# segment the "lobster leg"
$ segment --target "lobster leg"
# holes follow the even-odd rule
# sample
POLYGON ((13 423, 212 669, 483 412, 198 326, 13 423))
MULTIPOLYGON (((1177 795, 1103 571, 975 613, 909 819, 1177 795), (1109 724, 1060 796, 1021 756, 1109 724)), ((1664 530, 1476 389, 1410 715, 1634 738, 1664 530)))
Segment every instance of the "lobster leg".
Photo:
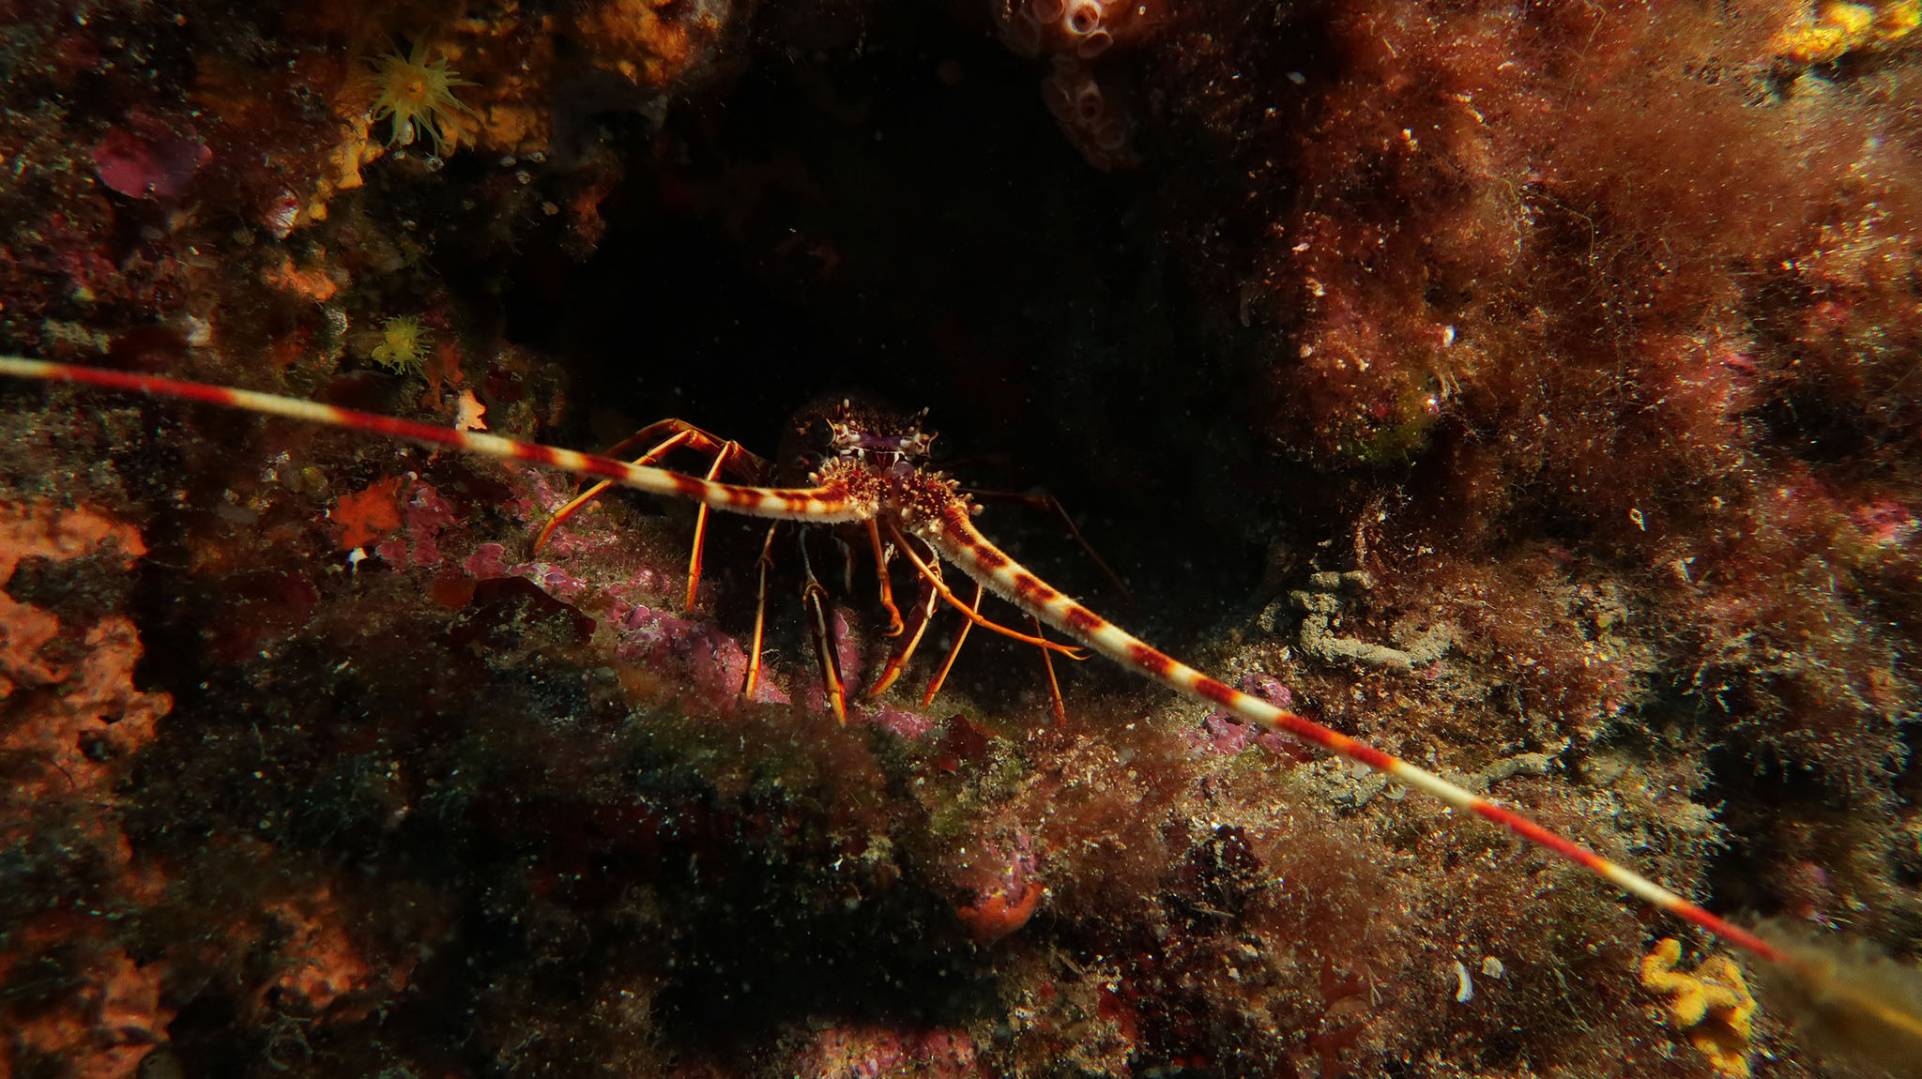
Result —
MULTIPOLYGON (((610 481, 602 480, 592 485, 550 515, 530 544, 530 554, 538 555, 543 550, 557 529, 596 499, 614 484, 610 481)), ((651 466, 668 452, 688 442, 688 432, 680 432, 666 439, 632 462, 636 465, 651 466)))
POLYGON ((836 653, 826 589, 817 579, 807 551, 805 529, 799 541, 804 577, 802 597, 809 618, 824 689, 838 721, 844 726, 847 721, 845 687, 836 653))
MULTIPOLYGON (((727 444, 706 431, 678 419, 670 418, 650 424, 603 452, 602 456, 619 457, 637 445, 652 441, 656 443, 631 463, 641 466, 653 466, 674 450, 683 447, 700 453, 719 454, 727 444)), ((557 528, 603 494, 613 483, 604 479, 580 493, 549 517, 532 542, 531 551, 537 554, 544 548, 557 528)), ((756 482, 768 474, 770 469, 766 461, 736 446, 735 477, 748 482, 756 482)))
POLYGON ((915 568, 930 584, 942 598, 962 613, 970 623, 1017 641, 1061 653, 1072 659, 1081 660, 1086 658, 1085 650, 1078 647, 1063 645, 1000 625, 979 614, 977 607, 965 604, 948 589, 928 563, 917 556, 903 542, 899 547, 915 568))
MULTIPOLYGON (((690 553, 685 601, 685 608, 691 610, 695 609, 703 563, 704 547, 710 507, 703 503, 697 509, 693 540, 690 553)), ((739 445, 729 440, 719 450, 705 478, 709 482, 715 481, 733 454, 739 451, 739 445)))
POLYGON ((760 678, 763 647, 768 577, 773 563, 773 545, 781 523, 777 521, 768 528, 758 563, 758 578, 756 608, 751 640, 741 694, 743 698, 750 701, 754 699, 760 678))
MULTIPOLYGON (((964 622, 959 629, 941 666, 930 682, 925 692, 921 703, 924 708, 930 706, 947 678, 975 622, 971 619, 964 622)), ((984 595, 984 587, 977 581, 974 593, 968 608, 969 612, 977 612, 984 595)))
POLYGON ((900 636, 904 628, 901 616, 893 598, 891 582, 888 570, 886 554, 881 538, 878 523, 871 519, 865 523, 877 574, 880 601, 889 617, 889 625, 884 635, 890 637, 900 636))
MULTIPOLYGON (((925 580, 917 577, 918 590, 915 605, 911 610, 905 636, 889 657, 874 683, 863 695, 869 699, 877 698, 894 684, 911 659, 931 622, 940 597, 925 580)), ((939 563, 931 563, 931 567, 939 574, 939 563)))
MULTIPOLYGON (((1042 648, 1040 652, 1049 689, 1051 713, 1057 725, 1066 721, 1066 713, 1051 655, 1048 650, 1042 648)), ((1042 627, 1038 618, 1030 614, 1030 620, 1038 637, 1042 634, 1042 627)))
MULTIPOLYGON (((688 434, 688 448, 705 453, 718 452, 725 440, 701 428, 677 418, 667 418, 647 425, 606 450, 603 455, 617 457, 637 446, 656 439, 664 432, 671 434, 688 434)), ((738 462, 736 476, 750 482, 761 479, 773 473, 770 462, 746 450, 737 450, 738 462)))

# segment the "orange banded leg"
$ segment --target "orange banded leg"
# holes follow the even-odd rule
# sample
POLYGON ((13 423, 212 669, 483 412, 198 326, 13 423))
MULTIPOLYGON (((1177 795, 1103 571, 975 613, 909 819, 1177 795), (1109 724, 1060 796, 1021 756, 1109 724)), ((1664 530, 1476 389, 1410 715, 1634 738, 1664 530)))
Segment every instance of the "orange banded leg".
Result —
MULTIPOLYGON (((921 707, 929 707, 947 678, 966 640, 973 623, 965 621, 958 631, 938 672, 931 680, 924 694, 921 707)), ((1050 712, 1057 724, 1064 723, 1066 718, 1065 706, 1052 662, 1050 650, 1045 648, 1040 649, 1050 696, 1050 712)), ((978 581, 969 607, 978 611, 984 592, 983 586, 978 581)), ((1042 633, 1042 626, 1038 619, 1029 615, 1037 636, 1042 633)))
MULTIPOLYGON (((691 610, 695 609, 703 563, 704 547, 710 507, 704 503, 698 506, 688 568, 688 579, 685 600, 685 608, 691 610)), ((734 454, 741 451, 739 445, 731 440, 721 446, 705 478, 709 483, 717 480, 723 468, 734 454)))
POLYGON ((893 598, 886 557, 877 521, 870 519, 865 523, 874 560, 879 586, 879 599, 890 620, 889 626, 884 635, 888 637, 899 637, 904 631, 902 618, 893 598))
POLYGON ((815 576, 807 550, 805 529, 801 534, 800 548, 805 578, 802 597, 810 619, 824 689, 838 721, 843 725, 847 723, 846 694, 834 645, 826 591, 815 576))
MULTIPOLYGON (((537 555, 547 544, 558 527, 578 513, 613 485, 612 481, 602 480, 590 486, 550 515, 531 543, 531 553, 537 555)), ((631 463, 641 466, 651 466, 667 453, 689 441, 690 431, 681 431, 665 439, 631 463)))
POLYGON ((1017 641, 1060 653, 1071 659, 1082 660, 1086 659, 1086 650, 1080 646, 1064 645, 1000 625, 978 613, 978 604, 971 606, 962 602, 941 580, 939 576, 901 540, 899 532, 895 530, 897 546, 940 596, 964 615, 970 623, 1017 641))
POLYGON ((769 527, 758 562, 758 580, 756 610, 746 670, 741 693, 743 699, 750 701, 754 699, 760 678, 766 607, 767 583, 773 560, 772 550, 776 535, 780 527, 779 521, 769 527))
MULTIPOLYGON (((617 456, 658 437, 664 431, 673 434, 686 433, 689 437, 689 449, 710 453, 717 452, 726 441, 707 431, 677 418, 669 418, 649 424, 607 450, 604 456, 617 456)), ((766 477, 772 470, 770 463, 757 455, 740 451, 744 467, 736 473, 743 478, 756 480, 766 477)))
MULTIPOLYGON (((921 703, 923 708, 929 707, 943 685, 975 622, 971 619, 964 622, 958 630, 945 659, 935 676, 931 680, 925 692, 921 703)), ((984 587, 978 581, 968 608, 970 612, 977 611, 984 596, 984 587)))
MULTIPOLYGON (((916 602, 910 613, 910 621, 900 645, 892 652, 875 682, 863 696, 874 700, 891 687, 910 661, 931 622, 939 603, 939 596, 927 582, 917 577, 918 592, 916 602)), ((937 562, 930 562, 931 568, 939 575, 941 565, 937 562)))
MULTIPOLYGON (((1057 725, 1066 721, 1065 707, 1050 654, 1045 648, 1040 651, 1049 689, 1051 713, 1057 725)), ((1037 636, 1042 635, 1042 626, 1040 620, 1031 613, 1030 621, 1037 636)))
MULTIPOLYGON (((725 447, 725 443, 711 434, 682 420, 669 418, 648 425, 609 448, 602 456, 617 457, 637 446, 653 441, 654 445, 631 463, 644 467, 652 466, 675 449, 684 448, 703 453, 720 453, 725 447)), ((550 540, 553 533, 558 527, 600 496, 614 483, 609 479, 594 484, 556 511, 543 526, 532 543, 532 552, 538 554, 550 540)), ((765 460, 741 450, 737 446, 736 455, 744 460, 744 466, 735 468, 736 477, 756 483, 769 473, 769 465, 765 460)))

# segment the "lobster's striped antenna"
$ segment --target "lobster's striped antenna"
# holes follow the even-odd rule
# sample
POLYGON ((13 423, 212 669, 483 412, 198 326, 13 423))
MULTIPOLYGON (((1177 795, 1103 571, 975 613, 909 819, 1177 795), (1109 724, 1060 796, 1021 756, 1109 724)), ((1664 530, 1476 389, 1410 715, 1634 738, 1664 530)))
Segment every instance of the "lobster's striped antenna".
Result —
POLYGON ((42 381, 74 383, 204 403, 392 437, 433 447, 447 447, 477 455, 514 460, 602 479, 645 492, 692 501, 732 513, 765 518, 800 520, 818 523, 857 522, 874 518, 876 506, 851 499, 836 487, 776 488, 722 483, 572 450, 418 422, 289 397, 142 374, 0 355, 0 374, 42 381))
MULTIPOLYGON (((911 529, 945 558, 1006 600, 1129 668, 1181 692, 1225 708, 1248 721, 1298 737, 1508 829, 1658 907, 1764 959, 1782 963, 1786 956, 1763 939, 1619 864, 1443 777, 1305 718, 1238 691, 1158 651, 1047 584, 1003 553, 973 527, 966 507, 958 499, 938 515, 911 529)), ((738 514, 828 523, 873 519, 878 507, 855 505, 832 488, 793 490, 725 484, 599 456, 281 396, 143 374, 0 356, 0 373, 44 381, 68 382, 213 404, 534 464, 605 479, 646 492, 695 501, 738 514)), ((972 621, 985 621, 939 583, 932 586, 972 621)), ((929 571, 904 543, 901 548, 933 582, 929 571)))
POLYGON ((1782 952, 1752 932, 1731 923, 1695 903, 1500 804, 1422 768, 1316 722, 1239 691, 1158 651, 1050 586, 1003 553, 975 529, 964 510, 957 507, 919 531, 943 556, 1003 598, 1122 664, 1172 688, 1225 709, 1250 722, 1295 736, 1503 827, 1551 851, 1657 907, 1700 926, 1728 942, 1774 963, 1785 960, 1782 952))
POLYGON ((1852 981, 1834 964, 1817 957, 1791 953, 1694 902, 1507 807, 1418 766, 1316 722, 1239 691, 1151 647, 1039 579, 991 543, 972 526, 966 506, 954 505, 938 519, 922 522, 915 532, 971 577, 1010 602, 1122 664, 1177 691, 1221 707, 1247 721, 1300 738, 1501 827, 1577 865, 1656 908, 1695 925, 1729 945, 1742 949, 1793 978, 1817 1006, 1856 1022, 1867 1019, 1889 1035, 1922 1044, 1922 1015, 1877 986, 1852 981))
MULTIPOLYGON (((957 498, 936 516, 907 522, 909 530, 979 583, 1026 612, 1147 677, 1269 729, 1288 733, 1504 828, 1673 915, 1791 975, 1824 1008, 1871 1020, 1891 1033, 1922 1042, 1922 1016, 1868 986, 1851 982, 1830 963, 1788 952, 1637 873, 1495 801, 1326 726, 1243 693, 1158 651, 1037 578, 972 527, 967 505, 957 498)), ((792 489, 725 484, 591 454, 416 422, 282 396, 161 377, 0 355, 0 375, 52 382, 66 382, 219 405, 562 470, 742 515, 817 523, 866 522, 893 511, 831 486, 792 489)), ((941 585, 939 591, 973 620, 983 620, 941 585)), ((987 624, 1020 640, 1028 636, 987 624)), ((1073 650, 1052 642, 1042 643, 1073 655, 1073 650)))

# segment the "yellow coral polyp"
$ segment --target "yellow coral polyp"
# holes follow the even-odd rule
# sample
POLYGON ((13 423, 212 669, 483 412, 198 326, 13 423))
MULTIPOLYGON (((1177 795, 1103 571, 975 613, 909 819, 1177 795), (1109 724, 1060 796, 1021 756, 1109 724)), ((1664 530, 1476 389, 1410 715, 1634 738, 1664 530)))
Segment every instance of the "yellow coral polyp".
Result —
POLYGON ((423 369, 426 350, 429 344, 430 333, 420 320, 411 316, 401 316, 386 320, 381 327, 379 340, 370 351, 370 357, 375 363, 401 374, 420 373, 423 369))
POLYGON ((1645 988, 1674 997, 1669 1006, 1670 1019, 1721 1075, 1746 1079, 1751 1075, 1749 1060, 1753 1018, 1758 1006, 1736 962, 1724 955, 1705 958, 1692 973, 1675 970, 1681 954, 1680 941, 1665 937, 1640 963, 1640 980, 1645 988))
POLYGON ((1814 15, 1783 31, 1773 43, 1777 54, 1791 61, 1808 64, 1832 62, 1858 50, 1893 46, 1922 26, 1922 0, 1832 0, 1819 6, 1814 15))
POLYGON ((474 115, 472 110, 455 96, 454 88, 474 84, 457 76, 445 57, 431 57, 431 49, 423 40, 416 40, 404 56, 397 50, 369 61, 376 95, 371 112, 373 121, 391 120, 389 146, 408 146, 424 133, 432 143, 436 156, 445 156, 458 137, 449 127, 453 114, 474 115))

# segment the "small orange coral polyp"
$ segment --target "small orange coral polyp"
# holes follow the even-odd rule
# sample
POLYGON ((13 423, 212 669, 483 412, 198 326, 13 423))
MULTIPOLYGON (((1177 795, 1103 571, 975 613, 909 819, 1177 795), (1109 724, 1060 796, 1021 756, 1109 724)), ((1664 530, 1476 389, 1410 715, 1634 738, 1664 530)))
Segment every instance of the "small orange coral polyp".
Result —
POLYGON ((1005 888, 998 888, 982 897, 979 902, 958 908, 957 915, 978 943, 986 944, 1002 939, 1024 926, 1037 908, 1043 889, 1031 883, 1024 886, 1016 885, 1018 898, 1005 888))
POLYGON ((350 550, 364 546, 399 527, 400 518, 397 500, 402 477, 391 477, 377 482, 362 490, 340 498, 331 515, 337 527, 340 550, 350 550))

